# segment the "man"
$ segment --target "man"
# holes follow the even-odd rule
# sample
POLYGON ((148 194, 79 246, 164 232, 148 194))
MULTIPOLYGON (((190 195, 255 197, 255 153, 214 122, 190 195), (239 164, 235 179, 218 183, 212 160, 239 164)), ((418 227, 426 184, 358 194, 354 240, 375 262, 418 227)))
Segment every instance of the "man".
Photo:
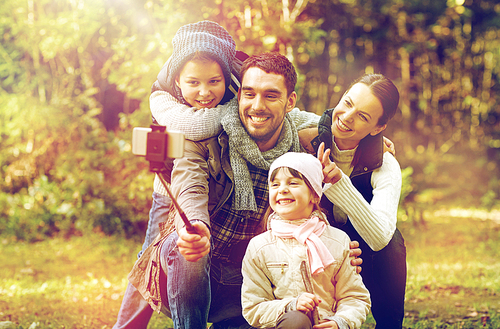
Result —
POLYGON ((224 131, 219 136, 198 142, 186 141, 184 158, 176 160, 172 176, 172 188, 179 204, 193 224, 194 232, 188 232, 178 214, 169 216, 169 220, 161 226, 162 233, 136 263, 129 279, 156 311, 168 309, 173 320, 175 328, 206 328, 207 321, 213 323, 215 328, 250 328, 241 315, 241 262, 250 239, 265 230, 264 215, 268 205, 267 176, 269 167, 273 160, 287 152, 301 150, 297 129, 315 126, 318 118, 313 114, 294 109, 297 96, 294 90, 297 78, 293 65, 283 56, 276 53, 267 53, 246 59, 241 70, 241 85, 238 95, 239 106, 234 106, 222 120, 224 131))

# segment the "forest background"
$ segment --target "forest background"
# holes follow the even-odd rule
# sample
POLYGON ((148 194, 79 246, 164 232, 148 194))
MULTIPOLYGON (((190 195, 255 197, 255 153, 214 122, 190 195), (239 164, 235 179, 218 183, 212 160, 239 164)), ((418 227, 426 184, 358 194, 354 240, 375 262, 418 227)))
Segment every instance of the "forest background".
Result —
POLYGON ((253 2, 238 0, 105 0, 1 0, 0 97, 0 234, 14 240, 37 241, 60 233, 69 235, 97 229, 107 234, 142 235, 147 222, 152 190, 152 176, 145 160, 130 153, 133 127, 150 125, 148 94, 158 72, 172 51, 171 41, 179 26, 205 19, 214 20, 226 28, 235 39, 238 49, 250 54, 277 50, 292 59, 299 73, 299 108, 320 114, 336 104, 351 81, 365 72, 383 73, 395 81, 402 95, 399 111, 385 135, 394 141, 405 179, 402 198, 402 220, 425 220, 425 213, 442 207, 491 210, 499 207, 500 183, 500 5, 492 0, 403 1, 399 0, 264 0, 253 2))
MULTIPOLYGON (((0 321, 11 320, 23 327, 46 328, 105 328, 113 325, 127 281, 126 277, 145 235, 153 183, 146 159, 131 154, 132 128, 151 125, 148 96, 156 75, 172 52, 171 41, 179 26, 208 18, 221 24, 233 35, 238 49, 250 54, 276 50, 292 59, 299 73, 298 107, 319 114, 336 104, 351 81, 366 72, 384 73, 396 83, 402 96, 398 113, 384 134, 396 143, 396 154, 404 175, 399 224, 407 242, 409 273, 407 286, 405 328, 500 327, 500 261, 500 4, 493 0, 147 0, 0 0, 0 264, 0 321)), ((164 317, 155 318, 149 328, 166 327, 164 317)), ((374 328, 372 319, 362 328, 374 328)))

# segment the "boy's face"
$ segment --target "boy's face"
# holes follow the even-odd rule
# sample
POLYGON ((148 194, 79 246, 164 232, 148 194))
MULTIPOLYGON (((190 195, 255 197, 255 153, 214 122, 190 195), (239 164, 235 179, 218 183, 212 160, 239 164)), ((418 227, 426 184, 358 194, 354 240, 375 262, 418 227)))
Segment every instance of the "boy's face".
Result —
POLYGON ((198 109, 207 108, 214 108, 220 103, 225 93, 225 79, 221 67, 217 62, 209 60, 193 60, 187 62, 182 69, 179 75, 175 80, 176 84, 180 89, 185 100, 192 106, 198 109))

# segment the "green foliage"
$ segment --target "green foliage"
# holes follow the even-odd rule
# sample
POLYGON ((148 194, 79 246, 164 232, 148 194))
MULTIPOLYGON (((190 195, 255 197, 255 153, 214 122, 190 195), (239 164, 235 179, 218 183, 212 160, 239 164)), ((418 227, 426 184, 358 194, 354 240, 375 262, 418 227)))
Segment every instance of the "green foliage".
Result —
POLYGON ((226 27, 235 40, 239 49, 251 54, 269 50, 278 51, 292 58, 300 74, 298 88, 300 107, 316 113, 335 105, 350 82, 364 72, 381 72, 394 79, 401 92, 401 109, 387 131, 389 137, 405 149, 397 158, 405 169, 402 196, 403 207, 431 206, 454 199, 493 209, 498 206, 498 156, 486 159, 485 151, 496 152, 500 146, 498 105, 500 96, 499 5, 493 0, 443 2, 384 0, 369 1, 349 0, 284 1, 272 0, 258 2, 207 0, 190 0, 28 1, 4 0, 0 9, 0 175, 0 234, 28 240, 38 240, 58 232, 67 234, 94 229, 109 233, 136 234, 145 225, 152 186, 152 174, 148 173, 144 159, 138 159, 130 154, 130 133, 133 127, 149 125, 148 97, 151 84, 172 50, 171 41, 179 26, 205 19, 214 20, 226 27), (101 122, 109 114, 105 104, 119 101, 113 96, 107 96, 106 91, 111 84, 125 97, 116 105, 123 113, 118 127, 106 132, 101 122), (471 163, 460 154, 470 155, 480 163, 471 163), (456 163, 468 163, 468 168, 456 169, 456 163), (133 114, 132 102, 140 104, 133 114), (465 186, 465 196, 460 193, 465 186))
POLYGON ((407 167, 401 170, 402 178, 402 186, 401 190, 400 203, 404 203, 405 198, 413 191, 412 181, 413 168, 411 167, 407 167))
MULTIPOLYGON (((0 111, 6 120, 2 120, 2 144, 3 150, 0 165, 4 173, 5 180, 1 183, 0 202, 1 206, 0 233, 29 241, 38 240, 58 232, 67 234, 94 229, 99 229, 109 234, 116 233, 134 234, 146 219, 153 176, 147 170, 145 160, 137 158, 130 153, 131 134, 107 132, 97 118, 99 110, 83 112, 60 107, 30 105, 20 98, 14 96, 4 97, 9 100, 0 111), (20 122, 15 130, 10 128, 20 122)), ((136 114, 124 117, 122 123, 128 133, 132 129, 136 114)))

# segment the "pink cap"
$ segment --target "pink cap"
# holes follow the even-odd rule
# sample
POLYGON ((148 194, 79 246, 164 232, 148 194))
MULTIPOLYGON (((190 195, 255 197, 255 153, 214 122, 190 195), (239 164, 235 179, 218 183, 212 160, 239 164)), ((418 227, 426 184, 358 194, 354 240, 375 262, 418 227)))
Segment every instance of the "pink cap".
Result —
POLYGON ((313 155, 306 153, 287 152, 278 158, 270 165, 268 181, 269 182, 271 174, 275 169, 282 167, 286 167, 294 169, 301 173, 309 182, 320 199, 322 195, 322 189, 323 175, 321 162, 313 155))

